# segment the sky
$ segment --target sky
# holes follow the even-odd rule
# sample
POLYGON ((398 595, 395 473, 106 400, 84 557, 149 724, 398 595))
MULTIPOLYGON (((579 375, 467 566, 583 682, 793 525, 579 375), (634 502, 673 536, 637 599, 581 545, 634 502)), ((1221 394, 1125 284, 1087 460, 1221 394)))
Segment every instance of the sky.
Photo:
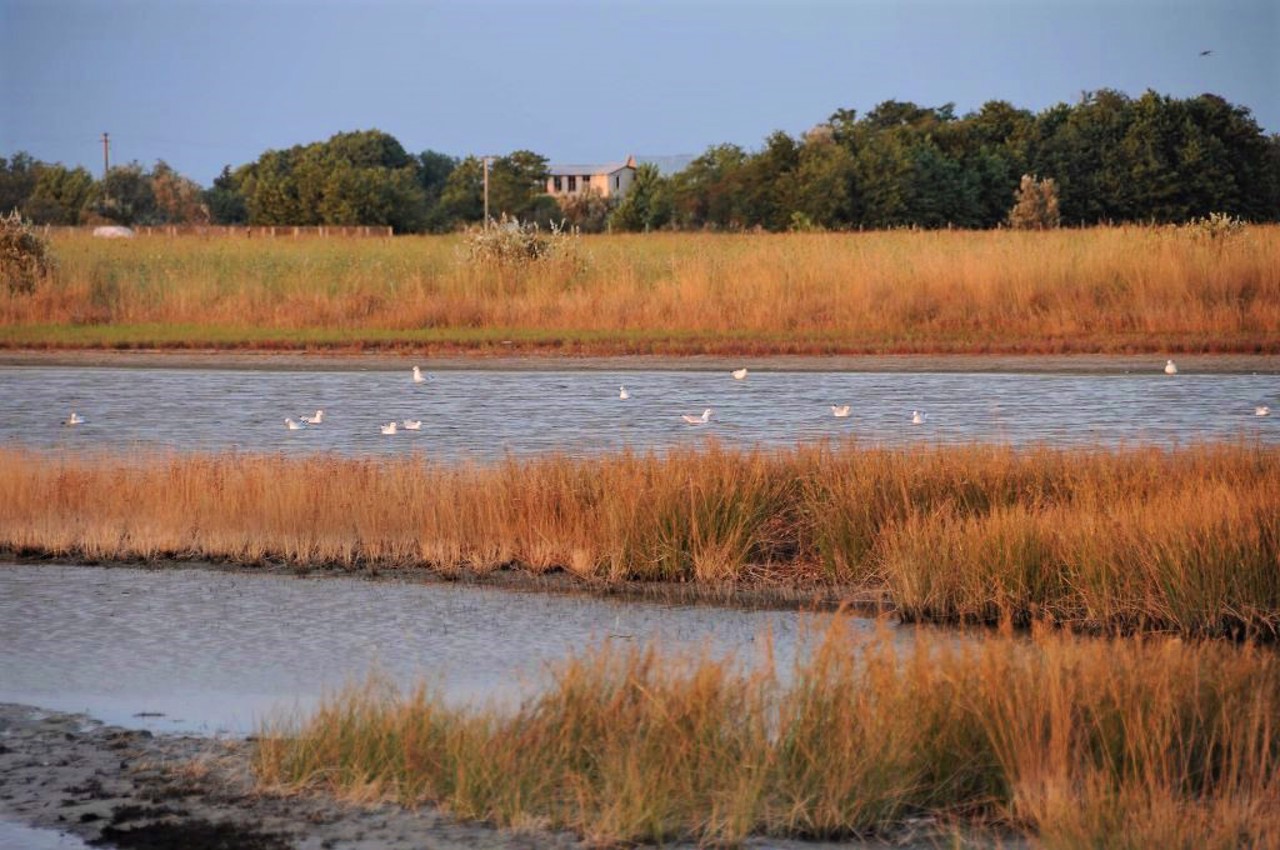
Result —
POLYGON ((110 133, 112 165, 136 160, 149 168, 159 159, 207 187, 224 166, 255 161, 264 151, 323 140, 338 132, 376 128, 394 135, 411 154, 431 149, 459 157, 532 150, 557 163, 597 163, 639 156, 697 154, 726 141, 754 151, 775 129, 798 135, 843 107, 864 113, 889 98, 933 107, 953 102, 959 115, 998 99, 1037 112, 1059 103, 1077 103, 1083 91, 1112 87, 1136 97, 1148 89, 1179 98, 1211 92, 1250 109, 1265 132, 1280 133, 1280 4, 1272 0, 791 0, 575 0, 439 0, 255 0, 0 0, 0 156, 25 151, 40 160, 84 166, 101 176, 103 131, 110 133))

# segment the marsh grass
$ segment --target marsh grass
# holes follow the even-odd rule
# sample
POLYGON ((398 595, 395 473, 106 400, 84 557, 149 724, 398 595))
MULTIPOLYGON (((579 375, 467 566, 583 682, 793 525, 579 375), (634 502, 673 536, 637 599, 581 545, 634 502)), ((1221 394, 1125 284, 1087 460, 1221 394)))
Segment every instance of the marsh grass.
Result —
POLYGON ((7 346, 285 348, 549 349, 597 353, 719 353, 1277 351, 1280 305, 1280 226, 1254 226, 1231 240, 1201 240, 1185 229, 1132 227, 1040 232, 901 232, 767 235, 656 234, 581 238, 589 263, 535 263, 513 266, 468 262, 459 237, 407 237, 390 240, 179 239, 155 236, 113 242, 72 234, 54 237, 59 272, 33 294, 0 294, 0 343, 7 346))
POLYGON ((517 568, 537 573, 564 570, 596 584, 638 583, 815 590, 827 594, 883 588, 904 620, 985 623, 1050 619, 1075 629, 1124 631, 1169 630, 1190 635, 1280 637, 1280 450, 1262 445, 1212 445, 1181 449, 1062 450, 995 447, 871 448, 832 443, 777 451, 727 449, 713 443, 704 449, 577 459, 555 456, 466 465, 440 464, 421 457, 375 461, 329 456, 182 455, 121 458, 0 450, 0 547, 11 552, 111 560, 208 559, 238 563, 381 570, 422 566, 446 574, 517 568))
POLYGON ((439 804, 458 817, 571 829, 599 845, 691 839, 702 844, 733 845, 752 835, 824 838, 899 834, 909 818, 933 817, 943 835, 993 829, 1017 830, 1046 847, 1275 847, 1280 840, 1280 665, 1274 652, 1253 646, 1187 642, 1163 637, 1079 640, 1041 627, 1029 642, 993 635, 960 643, 938 632, 920 631, 908 647, 883 629, 875 638, 854 635, 840 615, 787 676, 778 676, 768 659, 749 667, 729 659, 606 644, 583 652, 557 667, 543 691, 517 707, 453 708, 424 688, 403 696, 382 682, 352 688, 329 700, 310 719, 268 725, 257 747, 255 768, 262 785, 282 791, 319 790, 357 799, 439 804))

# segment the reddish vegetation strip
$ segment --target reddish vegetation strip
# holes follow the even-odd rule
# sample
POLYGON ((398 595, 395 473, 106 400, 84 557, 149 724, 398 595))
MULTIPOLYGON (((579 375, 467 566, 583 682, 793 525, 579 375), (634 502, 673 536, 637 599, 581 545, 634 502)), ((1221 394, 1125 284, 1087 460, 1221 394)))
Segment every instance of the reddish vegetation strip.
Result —
POLYGON ((1187 228, 1117 228, 1040 232, 901 232, 770 235, 661 234, 581 238, 568 256, 511 265, 469 258, 463 237, 424 237, 387 240, 232 240, 147 237, 112 246, 74 235, 53 240, 58 272, 32 292, 0 300, 0 345, 9 348, 191 348, 297 351, 411 350, 428 354, 498 351, 597 356, 634 354, 743 356, 871 354, 1278 353, 1280 344, 1280 226, 1253 226, 1238 234, 1212 237, 1187 228))
POLYGON ((284 563, 301 569, 325 565, 354 570, 429 568, 445 575, 516 568, 536 575, 564 570, 596 586, 634 582, 715 588, 773 586, 787 591, 884 590, 903 618, 949 622, 1028 622, 1038 615, 1085 630, 1165 630, 1198 635, 1280 638, 1280 448, 1255 445, 1208 446, 1182 450, 1016 450, 1000 447, 865 449, 847 445, 778 451, 680 450, 661 456, 630 454, 579 460, 555 456, 457 467, 411 459, 377 462, 336 457, 196 456, 139 458, 57 457, 0 449, 0 547, 16 552, 117 560, 207 559, 245 564, 284 563))

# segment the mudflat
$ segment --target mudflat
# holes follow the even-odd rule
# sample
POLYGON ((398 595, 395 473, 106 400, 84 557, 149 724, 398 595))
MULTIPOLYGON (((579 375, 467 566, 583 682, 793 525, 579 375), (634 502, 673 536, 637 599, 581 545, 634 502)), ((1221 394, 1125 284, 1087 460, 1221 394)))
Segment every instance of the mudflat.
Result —
MULTIPOLYGON (((522 830, 499 829, 486 824, 458 822, 431 805, 412 809, 386 803, 357 806, 320 793, 278 794, 256 786, 251 767, 255 742, 251 739, 217 739, 152 733, 105 725, 83 715, 58 713, 23 705, 0 704, 0 817, 74 835, 92 845, 151 850, 180 847, 190 850, 212 850, 231 847, 245 850, 418 850, 427 847, 437 850, 557 850, 590 846, 572 834, 532 827, 522 830)), ((828 850, 836 847, 869 850, 934 846, 936 825, 924 822, 892 838, 839 844, 754 838, 746 847, 800 850, 828 850)))

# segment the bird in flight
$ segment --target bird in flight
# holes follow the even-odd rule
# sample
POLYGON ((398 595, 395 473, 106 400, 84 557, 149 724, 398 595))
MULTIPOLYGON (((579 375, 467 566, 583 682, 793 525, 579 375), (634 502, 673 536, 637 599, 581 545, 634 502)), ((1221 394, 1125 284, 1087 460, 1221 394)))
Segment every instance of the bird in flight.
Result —
POLYGON ((1208 49, 1200 51, 1199 56, 1204 57, 1211 55, 1213 51, 1211 49, 1208 49))

